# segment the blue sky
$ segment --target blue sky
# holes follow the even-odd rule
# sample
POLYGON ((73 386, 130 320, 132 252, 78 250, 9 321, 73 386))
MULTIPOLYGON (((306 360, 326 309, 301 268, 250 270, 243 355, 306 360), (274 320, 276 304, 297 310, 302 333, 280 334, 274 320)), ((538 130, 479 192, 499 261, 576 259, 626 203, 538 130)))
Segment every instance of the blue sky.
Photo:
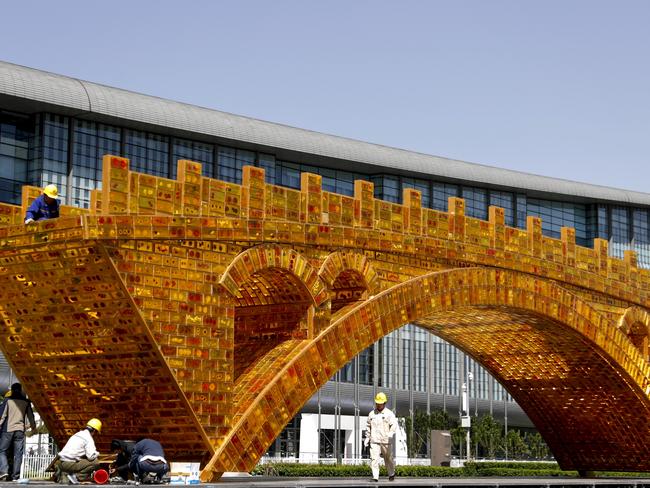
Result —
POLYGON ((122 1, 39 1, 3 2, 1 9, 0 56, 2 60, 145 93, 266 120, 420 152, 550 176, 650 192, 650 1, 549 0, 541 1, 424 1, 284 0, 122 1))

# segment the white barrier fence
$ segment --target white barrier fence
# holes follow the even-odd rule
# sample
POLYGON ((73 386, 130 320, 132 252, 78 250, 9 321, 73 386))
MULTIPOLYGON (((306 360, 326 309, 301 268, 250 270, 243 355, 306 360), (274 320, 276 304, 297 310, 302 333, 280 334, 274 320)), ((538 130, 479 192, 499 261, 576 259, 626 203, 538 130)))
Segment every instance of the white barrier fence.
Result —
MULTIPOLYGON (((333 465, 337 464, 337 458, 319 458, 314 454, 310 456, 304 456, 299 457, 263 456, 260 460, 258 464, 275 464, 279 463, 294 464, 320 464, 333 465)), ((430 458, 408 458, 400 456, 395 456, 395 465, 406 466, 432 466, 430 458)), ((484 458, 475 459, 471 460, 478 463, 487 462, 548 463, 553 465, 556 461, 547 459, 541 460, 515 460, 484 458)), ((340 464, 347 465, 370 465, 370 458, 340 458, 340 464)), ((463 467, 467 460, 454 457, 450 459, 450 467, 463 467)))
POLYGON ((44 454, 40 455, 34 454, 30 455, 26 453, 23 457, 23 461, 21 467, 21 471, 20 478, 39 480, 49 479, 52 475, 52 473, 46 473, 46 469, 51 463, 56 456, 53 454, 44 454))
MULTIPOLYGON (((323 464, 332 465, 337 464, 337 459, 329 457, 327 458, 319 458, 316 456, 303 456, 301 458, 293 457, 264 456, 260 459, 259 464, 287 463, 296 464, 323 464)), ((431 466, 431 461, 427 458, 413 458, 395 457, 396 465, 408 465, 431 466)), ((341 458, 340 464, 347 465, 370 465, 370 458, 341 458)))

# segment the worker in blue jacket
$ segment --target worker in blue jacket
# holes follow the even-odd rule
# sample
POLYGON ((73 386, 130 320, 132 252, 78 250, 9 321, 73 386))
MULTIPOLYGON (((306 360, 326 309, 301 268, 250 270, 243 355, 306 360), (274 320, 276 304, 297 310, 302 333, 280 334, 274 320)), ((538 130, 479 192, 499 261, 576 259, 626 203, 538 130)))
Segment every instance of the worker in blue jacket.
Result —
POLYGON ((150 481, 160 482, 165 475, 169 470, 169 466, 164 456, 164 452, 160 443, 152 439, 145 438, 138 441, 133 448, 130 461, 129 466, 137 481, 142 482, 152 482, 150 481))
POLYGON ((26 224, 40 220, 58 218, 59 214, 58 190, 56 185, 50 184, 45 187, 41 195, 32 202, 27 211, 24 222, 26 224))

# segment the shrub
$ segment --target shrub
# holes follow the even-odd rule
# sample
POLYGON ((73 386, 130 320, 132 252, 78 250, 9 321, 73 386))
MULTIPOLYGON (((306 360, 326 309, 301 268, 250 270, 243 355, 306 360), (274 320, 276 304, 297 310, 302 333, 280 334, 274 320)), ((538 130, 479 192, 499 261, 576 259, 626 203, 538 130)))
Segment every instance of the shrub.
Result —
MULTIPOLYGON (((397 477, 415 477, 422 478, 433 477, 437 478, 456 477, 577 477, 578 473, 574 471, 562 471, 556 463, 530 462, 467 462, 463 468, 455 468, 435 466, 396 466, 396 473, 397 477)), ((302 477, 371 477, 370 465, 301 464, 293 463, 269 463, 259 465, 253 470, 252 474, 260 476, 302 477)), ((598 472, 597 476, 631 477, 640 476, 647 476, 647 473, 612 473, 598 472)), ((381 476, 386 476, 386 468, 382 466, 380 472, 381 476)))

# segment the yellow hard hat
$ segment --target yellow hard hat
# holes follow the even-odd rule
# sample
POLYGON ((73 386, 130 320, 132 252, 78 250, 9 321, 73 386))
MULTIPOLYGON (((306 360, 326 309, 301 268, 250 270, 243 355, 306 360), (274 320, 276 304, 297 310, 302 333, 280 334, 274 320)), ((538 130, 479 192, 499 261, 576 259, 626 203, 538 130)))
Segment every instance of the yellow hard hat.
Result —
POLYGON ((49 184, 43 189, 43 193, 49 197, 52 198, 56 199, 58 196, 58 190, 55 184, 49 184))
POLYGON ((379 404, 383 404, 387 403, 387 396, 382 392, 378 392, 375 398, 375 403, 379 404))
POLYGON ((98 432, 101 432, 102 427, 102 423, 98 418, 93 418, 88 421, 87 426, 92 428, 98 432))

